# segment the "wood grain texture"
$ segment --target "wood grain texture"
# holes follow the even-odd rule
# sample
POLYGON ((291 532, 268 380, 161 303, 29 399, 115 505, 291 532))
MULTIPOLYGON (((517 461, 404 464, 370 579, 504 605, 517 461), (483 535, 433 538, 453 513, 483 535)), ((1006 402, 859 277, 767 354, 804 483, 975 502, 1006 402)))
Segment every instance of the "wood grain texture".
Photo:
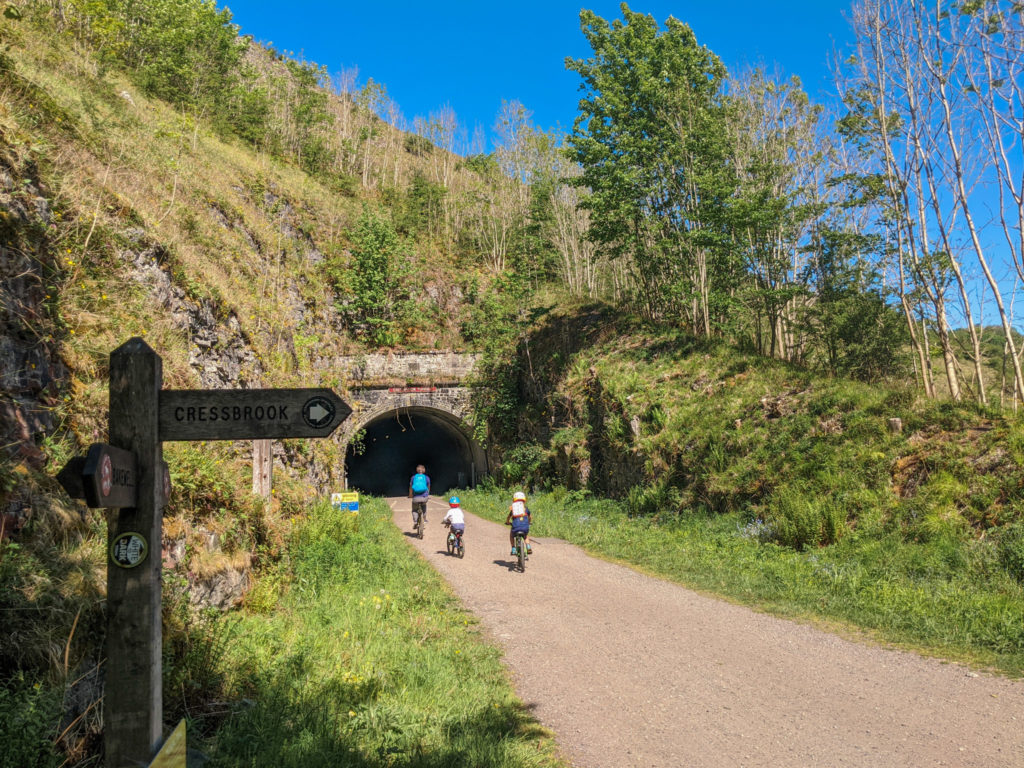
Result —
POLYGON ((134 453, 136 460, 136 506, 121 509, 108 515, 106 682, 104 706, 106 764, 108 768, 147 765, 159 747, 162 739, 161 515, 163 500, 163 469, 162 446, 158 438, 157 410, 162 379, 162 360, 141 338, 135 337, 110 354, 110 380, 109 441, 112 446, 134 453), (145 560, 130 570, 110 564, 109 546, 121 533, 136 532, 145 537, 149 550, 145 560))

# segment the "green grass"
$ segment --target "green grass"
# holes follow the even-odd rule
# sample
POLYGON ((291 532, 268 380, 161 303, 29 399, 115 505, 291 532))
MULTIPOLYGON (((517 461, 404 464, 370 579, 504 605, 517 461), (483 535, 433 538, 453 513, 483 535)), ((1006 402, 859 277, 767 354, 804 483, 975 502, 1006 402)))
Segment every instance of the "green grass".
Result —
POLYGON ((212 766, 438 766, 558 766, 552 741, 513 694, 497 648, 483 641, 472 617, 462 611, 437 574, 409 550, 383 502, 364 497, 358 515, 318 505, 295 533, 281 572, 258 585, 249 602, 252 611, 231 628, 223 662, 231 698, 241 702, 206 743, 212 766))
MULTIPOLYGON (((692 588, 715 594, 777 615, 822 623, 844 634, 862 634, 880 642, 996 670, 1012 677, 1024 676, 1024 587, 1001 565, 999 543, 946 533, 925 541, 908 541, 897 531, 858 535, 856 529, 836 544, 799 551, 759 539, 758 526, 741 513, 685 515, 659 520, 653 517, 630 518, 621 504, 559 489, 530 496, 534 535, 563 538, 597 555, 621 561, 692 588)), ((463 505, 470 512, 495 521, 503 520, 510 491, 479 490, 462 493, 463 505)))

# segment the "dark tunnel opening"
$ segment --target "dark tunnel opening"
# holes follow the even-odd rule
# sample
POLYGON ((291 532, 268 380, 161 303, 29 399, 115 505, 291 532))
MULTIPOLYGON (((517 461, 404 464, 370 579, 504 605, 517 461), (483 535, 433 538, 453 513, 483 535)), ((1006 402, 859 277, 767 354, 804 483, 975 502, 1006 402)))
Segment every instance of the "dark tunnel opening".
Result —
POLYGON ((424 465, 431 480, 431 495, 442 495, 453 489, 471 487, 485 469, 483 451, 475 441, 465 435, 456 417, 443 411, 424 408, 404 408, 377 417, 365 425, 365 435, 362 441, 363 451, 357 455, 351 445, 347 450, 346 465, 349 487, 369 494, 391 496, 407 494, 410 479, 418 464, 424 465))

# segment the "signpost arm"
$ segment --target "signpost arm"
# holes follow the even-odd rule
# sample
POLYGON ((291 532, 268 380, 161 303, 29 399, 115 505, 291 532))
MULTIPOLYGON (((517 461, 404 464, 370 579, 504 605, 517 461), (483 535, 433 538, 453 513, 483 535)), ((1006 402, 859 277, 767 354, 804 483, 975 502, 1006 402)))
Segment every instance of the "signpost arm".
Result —
POLYGON ((159 391, 162 385, 162 360, 141 338, 134 337, 110 354, 109 443, 136 454, 137 506, 109 512, 108 519, 106 673, 104 719, 107 768, 147 765, 159 748, 162 739, 161 602, 161 518, 163 502, 163 479, 162 446, 158 432, 159 391), (110 547, 119 535, 130 532, 142 535, 149 552, 138 566, 126 569, 112 562, 110 547))

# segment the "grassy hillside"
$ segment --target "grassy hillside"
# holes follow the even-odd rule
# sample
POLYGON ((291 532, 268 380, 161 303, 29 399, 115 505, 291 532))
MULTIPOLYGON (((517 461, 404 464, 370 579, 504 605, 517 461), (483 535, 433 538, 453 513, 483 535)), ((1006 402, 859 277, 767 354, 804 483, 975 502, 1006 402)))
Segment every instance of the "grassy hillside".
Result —
MULTIPOLYGON (((345 385, 329 364, 335 354, 365 350, 370 342, 345 302, 354 272, 353 233, 362 219, 387 221, 401 240, 395 262, 416 278, 399 285, 405 307, 394 338, 409 348, 463 347, 460 322, 474 310, 470 296, 485 292, 489 277, 412 224, 402 225, 406 202, 309 167, 286 152, 254 144, 201 111, 181 110, 152 95, 87 44, 28 13, 45 6, 14 4, 0 20, 0 447, 0 719, 5 725, 0 765, 55 764, 94 764, 100 742, 105 520, 102 512, 69 501, 53 477, 67 459, 106 437, 108 353, 133 335, 143 336, 162 357, 165 388, 345 385), (63 756, 51 762, 54 744, 63 756)), ((231 605, 251 580, 251 570, 272 568, 287 551, 289 525, 342 470, 338 443, 289 441, 278 448, 274 498, 264 504, 250 495, 250 445, 243 443, 165 445, 174 489, 165 515, 165 615, 167 712, 181 711, 174 699, 206 660, 189 652, 203 636, 189 598, 201 594, 231 605)), ((267 52, 252 50, 249 62, 282 87, 302 74, 267 52)), ((403 158, 401 183, 428 169, 420 156, 441 151, 415 143, 403 158)), ((323 102, 340 109, 340 101, 321 91, 323 102)))
MULTIPOLYGON (((933 653, 980 662, 1019 675, 1024 667, 1024 640, 1018 619, 1024 610, 1024 427, 1016 417, 990 409, 919 399, 912 388, 816 376, 799 367, 747 355, 723 343, 700 341, 674 330, 652 331, 600 305, 549 312, 521 345, 513 367, 519 378, 504 394, 516 404, 502 470, 504 483, 550 492, 539 499, 538 534, 561 536, 686 583, 784 613, 836 621, 933 653)), ((471 510, 501 509, 500 501, 486 494, 469 502, 471 510)))

